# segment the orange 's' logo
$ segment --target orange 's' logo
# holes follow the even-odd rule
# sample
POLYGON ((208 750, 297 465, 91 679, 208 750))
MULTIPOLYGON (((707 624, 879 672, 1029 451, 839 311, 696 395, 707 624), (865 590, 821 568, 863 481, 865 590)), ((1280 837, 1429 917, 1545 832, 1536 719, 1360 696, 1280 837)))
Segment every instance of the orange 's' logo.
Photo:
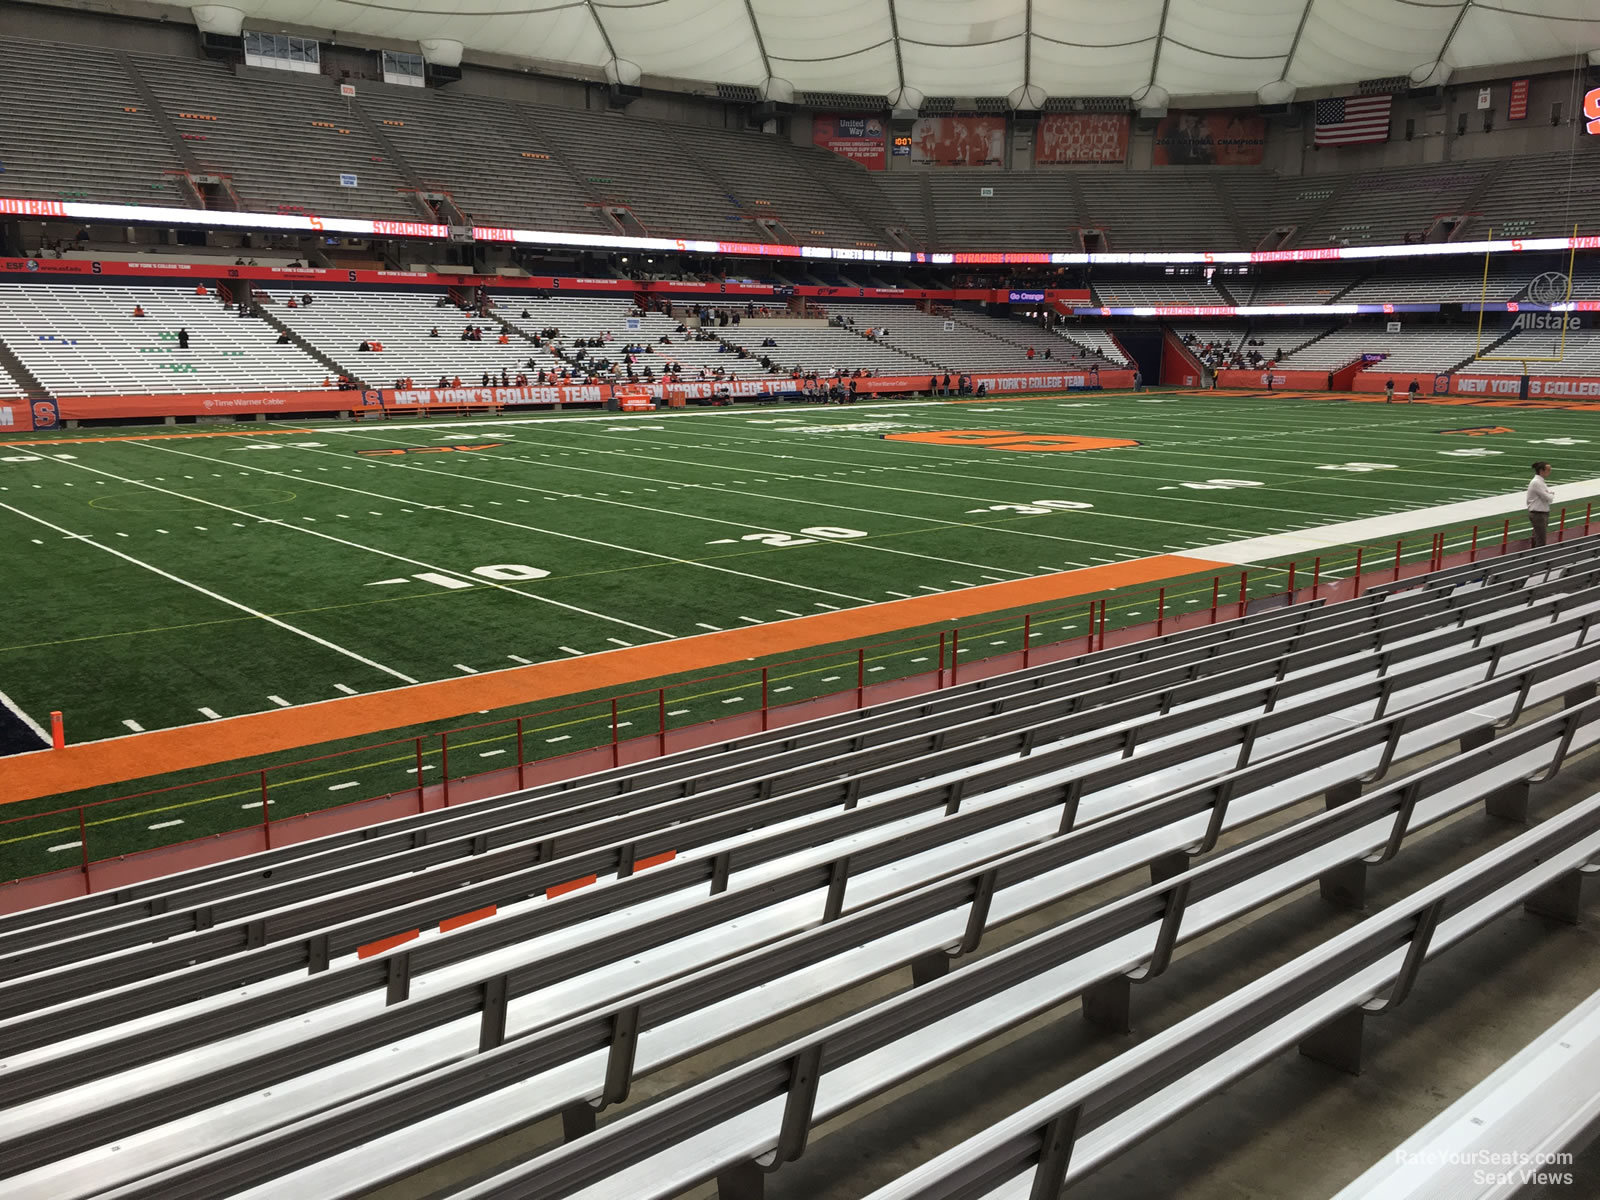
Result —
POLYGON ((1441 434, 1452 435, 1462 435, 1474 437, 1511 433, 1515 431, 1509 427, 1497 426, 1487 426, 1485 427, 1467 427, 1440 431, 1441 434))
POLYGON ((941 431, 886 434, 885 440, 937 445, 974 447, 1015 452, 1048 452, 1081 451, 1139 446, 1136 440, 1064 434, 1038 434, 1001 430, 943 430, 941 431))

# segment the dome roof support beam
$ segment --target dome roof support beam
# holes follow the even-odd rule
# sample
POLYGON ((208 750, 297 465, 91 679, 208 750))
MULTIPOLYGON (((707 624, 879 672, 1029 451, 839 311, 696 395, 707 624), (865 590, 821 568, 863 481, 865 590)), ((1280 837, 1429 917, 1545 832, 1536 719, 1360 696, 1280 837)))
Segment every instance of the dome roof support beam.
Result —
POLYGON ((1443 63, 1444 58, 1455 38, 1475 0, 1463 0, 1454 20, 1442 43, 1433 63, 1435 69, 1443 63))
POLYGON ((752 0, 744 0, 744 5, 766 77, 772 79, 774 74, 756 14, 753 8, 752 0))
POLYGON ((906 83, 895 2, 895 0, 886 0, 890 24, 892 44, 893 43, 899 93, 903 93, 906 83))
POLYGON ((1316 0, 1306 0, 1293 39, 1286 55, 1283 69, 1279 77, 1280 82, 1286 81, 1292 67, 1311 12, 1316 0))
POLYGON ((1153 52, 1151 68, 1145 91, 1147 94, 1156 84, 1162 48, 1165 37, 1165 29, 1168 19, 1171 0, 1163 0, 1162 8, 1158 27, 1155 38, 1155 47, 1153 52))

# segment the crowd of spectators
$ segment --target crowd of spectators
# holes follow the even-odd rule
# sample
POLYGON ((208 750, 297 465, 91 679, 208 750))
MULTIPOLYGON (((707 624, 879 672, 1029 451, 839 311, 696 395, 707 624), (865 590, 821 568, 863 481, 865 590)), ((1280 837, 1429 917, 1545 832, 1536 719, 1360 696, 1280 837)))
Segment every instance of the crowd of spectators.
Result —
POLYGON ((1276 367, 1281 351, 1270 358, 1264 354, 1265 344, 1262 339, 1242 339, 1237 347, 1231 339, 1202 342, 1193 332, 1182 335, 1184 343, 1204 366, 1214 371, 1222 369, 1270 369, 1276 367))

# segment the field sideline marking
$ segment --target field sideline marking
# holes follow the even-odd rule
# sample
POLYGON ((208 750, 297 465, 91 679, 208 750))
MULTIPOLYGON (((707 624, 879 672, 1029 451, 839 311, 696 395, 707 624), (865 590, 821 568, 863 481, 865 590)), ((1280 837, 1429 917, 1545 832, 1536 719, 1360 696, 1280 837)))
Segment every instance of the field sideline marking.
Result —
MULTIPOLYGON (((1436 526, 1460 524, 1521 511, 1525 494, 1520 491, 1423 509, 1417 509, 1353 520, 1286 534, 1270 535, 1177 552, 1178 556, 1246 565, 1268 559, 1283 560, 1299 558, 1339 546, 1376 542, 1436 526)), ((1578 501, 1600 495, 1600 477, 1560 484, 1560 497, 1578 501)))
POLYGON ((65 528, 0 501, 0 507, 17 515, 53 530, 65 536, 74 536, 85 545, 103 551, 127 562, 238 610, 246 613, 409 684, 419 683, 416 679, 321 637, 189 581, 97 541, 90 535, 73 535, 65 528))

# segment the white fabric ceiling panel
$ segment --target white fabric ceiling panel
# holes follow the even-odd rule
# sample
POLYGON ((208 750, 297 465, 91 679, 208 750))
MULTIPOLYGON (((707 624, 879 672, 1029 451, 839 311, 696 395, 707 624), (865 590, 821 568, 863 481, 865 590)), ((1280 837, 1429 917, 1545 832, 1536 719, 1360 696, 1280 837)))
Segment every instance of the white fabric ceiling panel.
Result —
POLYGON ((1435 61, 1460 11, 1459 3, 1400 3, 1395 0, 1314 0, 1287 79, 1298 87, 1318 87, 1425 71, 1435 61))
POLYGON ((1399 75, 1422 79, 1440 59, 1448 69, 1495 67, 1600 51, 1600 0, 802 0, 231 0, 246 12, 249 29, 295 26, 410 41, 452 38, 477 51, 598 69, 614 66, 612 54, 648 76, 762 85, 770 74, 800 89, 894 95, 902 84, 929 96, 1005 96, 1028 83, 1048 96, 1140 95, 1151 82, 1173 97, 1251 92, 1282 77, 1298 88, 1347 87, 1363 79, 1399 75))
POLYGON ((1163 5, 1161 0, 1124 0, 1111 6, 1100 0, 1051 0, 1033 5, 1031 79, 1051 96, 1128 96, 1149 83, 1163 5))
POLYGON ((1024 82, 1025 60, 1026 0, 895 0, 895 12, 906 83, 929 95, 951 96, 1005 95, 1024 82))
POLYGON ((1584 53, 1600 46, 1600 0, 1517 0, 1512 4, 1473 5, 1450 44, 1445 58, 1454 65, 1463 66, 1501 62, 1533 61, 1584 53), (1527 15, 1536 10, 1540 16, 1527 15))
POLYGON ((619 58, 638 64, 645 73, 672 78, 697 79, 759 86, 767 76, 748 13, 742 3, 713 0, 594 0, 594 8, 619 58))

